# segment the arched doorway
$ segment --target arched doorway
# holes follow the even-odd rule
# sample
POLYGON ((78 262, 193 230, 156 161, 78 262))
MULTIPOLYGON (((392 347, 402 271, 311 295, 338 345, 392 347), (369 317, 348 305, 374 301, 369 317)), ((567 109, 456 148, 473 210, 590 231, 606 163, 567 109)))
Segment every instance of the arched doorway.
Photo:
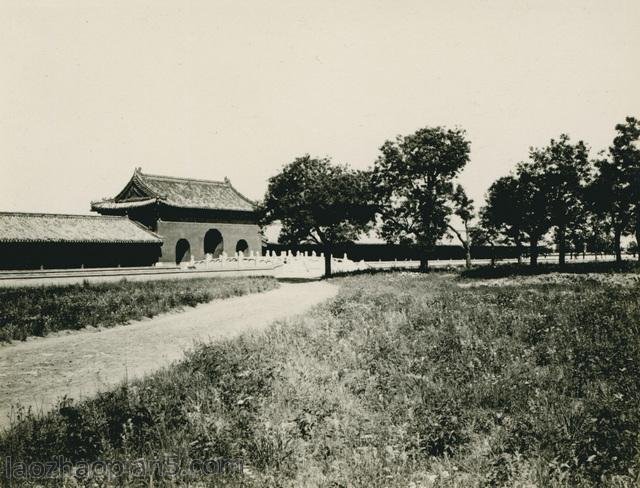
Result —
POLYGON ((190 244, 188 240, 184 239, 179 239, 176 244, 176 248, 175 253, 176 259, 175 257, 176 264, 180 264, 182 262, 190 261, 191 257, 190 248, 190 244))
POLYGON ((204 254, 211 254, 214 258, 218 258, 222 254, 223 250, 223 237, 221 233, 216 229, 210 229, 205 233, 204 240, 204 254))
POLYGON ((236 252, 240 252, 247 256, 249 255, 249 247, 247 241, 243 239, 241 239, 237 242, 236 247, 236 252))

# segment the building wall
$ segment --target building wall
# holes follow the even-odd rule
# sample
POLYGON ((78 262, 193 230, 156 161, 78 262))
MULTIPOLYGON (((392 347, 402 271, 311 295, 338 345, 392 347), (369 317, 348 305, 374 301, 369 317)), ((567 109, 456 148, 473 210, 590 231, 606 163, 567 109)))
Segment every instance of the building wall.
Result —
POLYGON ((160 251, 160 244, 104 243, 92 243, 42 242, 6 243, 0 242, 0 269, 36 269, 40 268, 49 269, 79 268, 83 266, 92 268, 126 266, 149 266, 157 262, 160 251))
MULTIPOLYGON (((356 261, 376 261, 380 260, 387 261, 396 259, 401 260, 418 260, 425 256, 429 259, 465 259, 464 249, 459 245, 439 245, 425 254, 419 247, 412 245, 385 244, 346 243, 333 245, 332 255, 339 258, 346 254, 349 259, 356 261)), ((509 259, 518 257, 518 249, 514 246, 472 246, 471 251, 472 259, 490 259, 492 256, 497 259, 509 259)), ((324 252, 323 246, 314 244, 284 245, 285 244, 268 243, 263 248, 263 254, 273 252, 280 255, 288 251, 294 254, 299 252, 318 253, 324 252)))
POLYGON ((204 248, 204 242, 205 234, 211 229, 216 229, 222 234, 224 251, 231 256, 235 254, 237 242, 243 238, 249 246, 248 252, 261 252, 261 240, 259 232, 259 226, 255 224, 243 223, 188 222, 180 222, 157 220, 157 232, 163 240, 161 262, 175 263, 176 255, 176 244, 181 239, 186 239, 190 245, 190 253, 196 260, 203 259, 205 255, 204 248))

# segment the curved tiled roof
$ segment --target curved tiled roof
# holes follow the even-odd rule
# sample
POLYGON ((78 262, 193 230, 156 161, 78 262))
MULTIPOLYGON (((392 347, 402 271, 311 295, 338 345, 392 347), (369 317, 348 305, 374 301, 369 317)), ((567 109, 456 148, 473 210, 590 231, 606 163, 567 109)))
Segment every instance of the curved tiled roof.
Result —
POLYGON ((156 198, 141 198, 143 199, 130 200, 118 202, 113 199, 96 202, 91 202, 92 209, 123 209, 143 207, 157 202, 159 200, 156 198))
POLYGON ((71 242, 86 243, 126 243, 161 244, 162 240, 158 236, 141 225, 125 217, 82 215, 53 214, 11 212, 0 212, 0 242, 54 242, 67 243, 71 242))
POLYGON ((254 210, 254 203, 236 190, 226 178, 222 181, 217 181, 174 177, 148 174, 142 173, 140 169, 136 169, 132 178, 122 191, 114 198, 92 203, 92 208, 97 210, 102 209, 129 208, 135 206, 147 205, 158 201, 170 206, 188 208, 240 211, 250 212, 254 210))

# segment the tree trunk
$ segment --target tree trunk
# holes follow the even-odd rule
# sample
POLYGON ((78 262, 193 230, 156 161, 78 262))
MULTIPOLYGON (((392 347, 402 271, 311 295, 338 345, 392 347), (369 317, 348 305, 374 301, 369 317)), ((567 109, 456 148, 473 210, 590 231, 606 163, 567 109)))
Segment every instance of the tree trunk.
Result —
POLYGON ((621 230, 617 229, 615 229, 614 236, 614 248, 616 259, 616 263, 620 264, 622 262, 621 247, 621 230))
POLYGON ((324 257, 325 277, 331 277, 332 271, 331 272, 332 253, 330 248, 326 247, 324 251, 324 257))
POLYGON ((464 220, 465 236, 466 241, 464 245, 465 251, 465 264, 467 269, 470 269, 472 267, 471 252, 472 239, 471 239, 469 231, 468 221, 464 220))
POLYGON ((523 247, 521 241, 517 240, 516 242, 517 258, 518 265, 521 265, 523 260, 522 259, 522 255, 523 247))
POLYGON ((640 203, 636 204, 636 223, 635 228, 636 246, 634 250, 634 257, 635 257, 637 253, 637 258, 639 262, 640 260, 640 203))
POLYGON ((491 252, 490 257, 491 255, 491 267, 495 267, 496 262, 495 255, 495 247, 493 242, 490 242, 490 248, 491 252))
POLYGON ((423 254, 420 260, 420 264, 419 271, 422 272, 427 272, 429 269, 429 262, 428 258, 424 255, 423 254))
POLYGON ((538 262, 538 239, 536 238, 537 239, 532 239, 530 243, 530 265, 533 266, 537 266, 538 262))
POLYGON ((465 265, 467 269, 470 269, 472 266, 471 256, 470 247, 468 244, 466 247, 465 245, 465 265))
POLYGON ((559 254, 559 265, 564 266, 566 262, 565 247, 565 236, 566 230, 564 225, 558 227, 558 234, 557 239, 559 254))

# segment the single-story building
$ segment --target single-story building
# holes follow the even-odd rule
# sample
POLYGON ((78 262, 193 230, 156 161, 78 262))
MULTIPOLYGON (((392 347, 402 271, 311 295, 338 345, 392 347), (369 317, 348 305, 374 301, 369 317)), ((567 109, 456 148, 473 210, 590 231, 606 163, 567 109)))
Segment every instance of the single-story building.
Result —
POLYGON ((0 212, 0 269, 74 268, 89 267, 146 266, 156 263, 161 252, 162 240, 157 235, 138 223, 124 217, 11 212, 0 212))
POLYGON ((192 259, 201 260, 208 254, 215 258, 224 252, 231 256, 237 252, 250 253, 262 251, 262 243, 254 203, 235 189, 227 178, 221 181, 185 178, 147 174, 137 167, 132 177, 115 197, 92 202, 90 209, 104 215, 124 216, 143 225, 161 237, 163 243, 160 261, 176 264, 192 259))
POLYGON ((160 261, 176 265, 192 259, 201 260, 208 254, 215 258, 224 253, 231 256, 238 252, 248 254, 262 251, 262 242, 254 203, 236 190, 226 178, 222 181, 194 179, 146 174, 136 167, 132 177, 115 197, 91 202, 91 210, 103 215, 74 215, 9 212, 0 213, 0 269, 68 268, 77 267, 150 266, 160 261))

